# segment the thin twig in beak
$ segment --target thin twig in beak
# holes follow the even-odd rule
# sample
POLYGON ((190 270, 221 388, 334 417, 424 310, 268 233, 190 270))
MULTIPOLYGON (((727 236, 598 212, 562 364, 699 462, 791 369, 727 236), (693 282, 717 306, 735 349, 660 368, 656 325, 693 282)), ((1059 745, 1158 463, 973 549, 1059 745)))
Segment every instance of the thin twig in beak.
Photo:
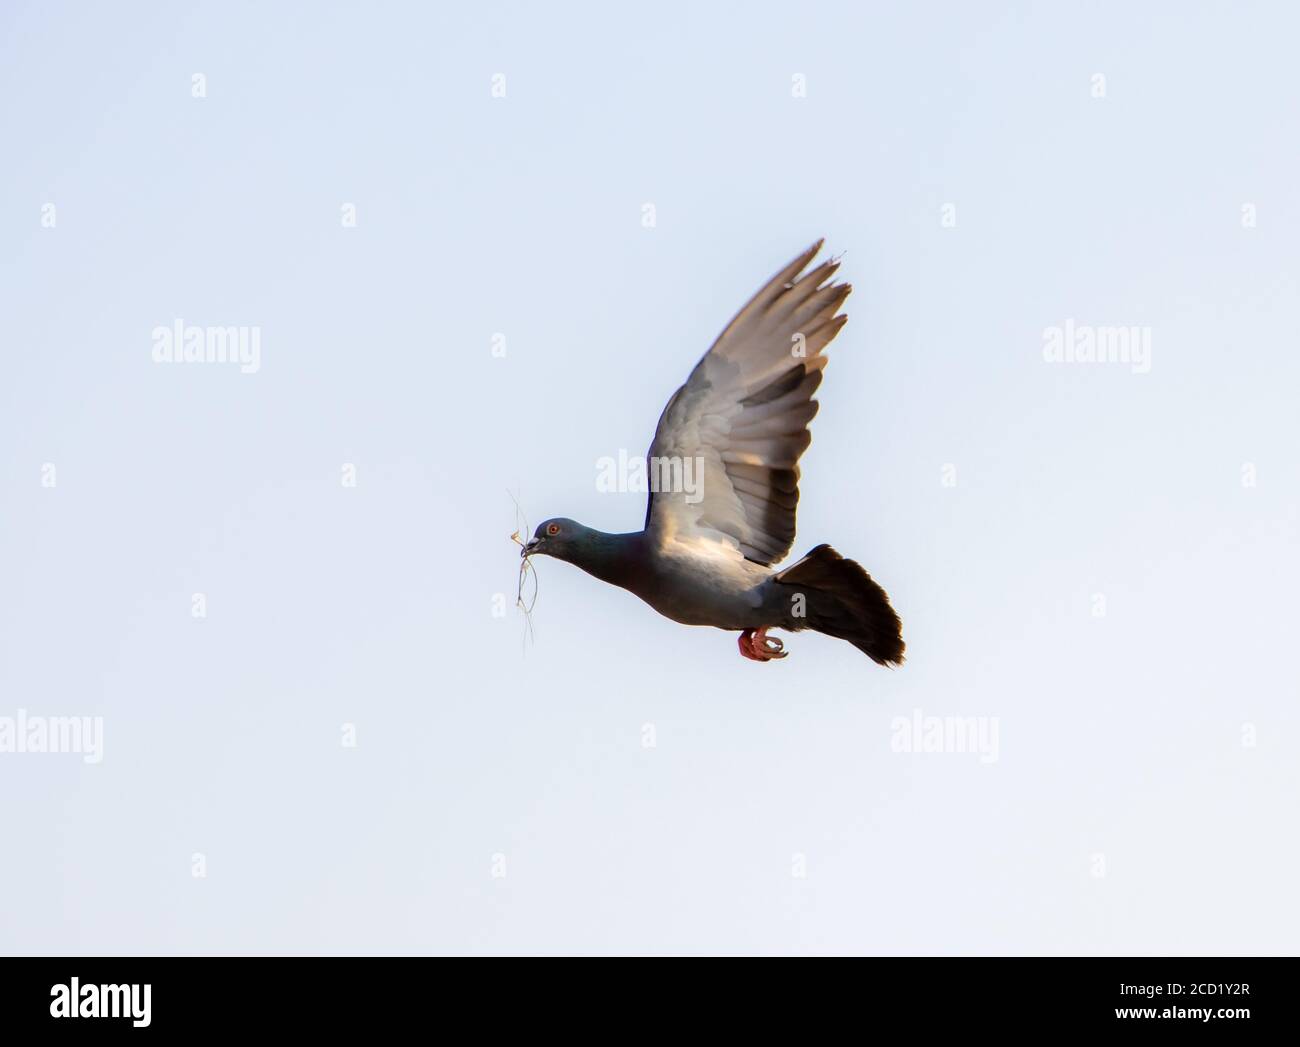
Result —
POLYGON ((530 553, 537 542, 536 538, 526 543, 520 537, 521 532, 528 529, 527 521, 522 512, 517 498, 511 494, 516 509, 517 525, 522 521, 522 526, 510 536, 511 540, 521 547, 521 561, 519 573, 516 605, 525 617, 525 630, 524 637, 525 645, 533 636, 531 613, 537 599, 538 587, 537 575, 529 558, 530 553), (533 581, 531 599, 525 600, 525 585, 530 573, 533 581))

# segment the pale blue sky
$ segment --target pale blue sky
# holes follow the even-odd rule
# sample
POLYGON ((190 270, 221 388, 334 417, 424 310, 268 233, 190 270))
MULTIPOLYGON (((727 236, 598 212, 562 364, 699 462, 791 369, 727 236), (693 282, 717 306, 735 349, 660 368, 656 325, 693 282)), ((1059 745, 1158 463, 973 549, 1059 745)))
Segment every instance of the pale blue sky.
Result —
POLYGON ((1295 952, 1300 939, 1296 631, 1300 112, 1293 8, 1274 4, 584 5, 222 4, 6 4, 0 11, 0 307, 8 322, 0 405, 0 714, 103 716, 104 758, 2 752, 4 952, 1295 952), (525 649, 519 615, 492 617, 493 594, 515 592, 512 488, 533 520, 565 514, 610 531, 640 527, 643 498, 596 491, 596 459, 646 449, 661 407, 725 322, 767 276, 819 235, 844 258, 851 321, 834 345, 805 467, 797 552, 828 540, 885 584, 903 618, 910 662, 890 673, 839 641, 802 633, 779 664, 744 662, 730 633, 680 627, 564 564, 541 560, 535 643, 525 649), (151 330, 176 321, 261 328, 261 370, 151 362, 151 330), (1152 369, 1044 363, 1042 330, 1065 323, 1148 327, 1152 369), (923 714, 997 718, 1000 758, 891 752, 892 720, 923 714))

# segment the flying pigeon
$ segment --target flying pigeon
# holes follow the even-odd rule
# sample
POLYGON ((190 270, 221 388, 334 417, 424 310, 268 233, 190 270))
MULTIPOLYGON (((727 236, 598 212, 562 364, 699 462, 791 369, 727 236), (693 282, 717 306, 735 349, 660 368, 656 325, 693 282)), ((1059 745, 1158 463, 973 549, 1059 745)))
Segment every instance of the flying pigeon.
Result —
POLYGON ((808 426, 820 406, 813 398, 828 359, 823 352, 848 319, 838 313, 852 286, 832 282, 839 260, 825 261, 803 274, 823 244, 820 240, 774 275, 731 321, 664 408, 648 456, 651 462, 692 462, 703 468, 694 491, 652 484, 642 532, 607 534, 563 517, 543 521, 521 551, 523 557, 539 554, 570 562, 599 579, 632 592, 665 617, 680 623, 740 632, 737 645, 745 658, 762 663, 787 656, 782 640, 766 635, 769 629, 812 630, 849 641, 880 665, 895 666, 903 662, 901 623, 882 588, 857 564, 823 543, 783 570, 771 569, 788 555, 794 540, 800 456, 812 441, 808 426))

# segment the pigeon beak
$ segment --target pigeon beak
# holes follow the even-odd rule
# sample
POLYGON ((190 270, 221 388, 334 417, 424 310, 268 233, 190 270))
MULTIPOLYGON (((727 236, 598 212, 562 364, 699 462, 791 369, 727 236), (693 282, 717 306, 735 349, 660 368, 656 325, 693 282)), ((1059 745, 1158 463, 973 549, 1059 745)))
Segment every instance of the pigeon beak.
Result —
POLYGON ((542 543, 542 539, 538 538, 533 538, 521 549, 521 556, 527 556, 537 551, 542 543))

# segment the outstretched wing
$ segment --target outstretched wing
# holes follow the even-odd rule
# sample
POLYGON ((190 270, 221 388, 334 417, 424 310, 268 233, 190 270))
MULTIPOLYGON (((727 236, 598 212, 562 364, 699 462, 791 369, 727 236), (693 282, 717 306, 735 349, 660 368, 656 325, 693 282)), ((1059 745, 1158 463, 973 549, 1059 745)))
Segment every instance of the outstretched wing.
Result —
POLYGON ((703 462, 703 475, 681 471, 696 478, 692 489, 651 491, 647 508, 646 529, 662 541, 675 539, 721 541, 737 548, 744 558, 766 566, 779 561, 788 554, 794 540, 799 473, 797 461, 812 439, 807 427, 820 406, 813 398, 828 358, 821 354, 848 318, 837 314, 852 286, 830 283, 839 263, 831 259, 800 276, 823 245, 820 240, 774 276, 733 319, 670 400, 661 416, 649 454, 651 459, 703 462))

